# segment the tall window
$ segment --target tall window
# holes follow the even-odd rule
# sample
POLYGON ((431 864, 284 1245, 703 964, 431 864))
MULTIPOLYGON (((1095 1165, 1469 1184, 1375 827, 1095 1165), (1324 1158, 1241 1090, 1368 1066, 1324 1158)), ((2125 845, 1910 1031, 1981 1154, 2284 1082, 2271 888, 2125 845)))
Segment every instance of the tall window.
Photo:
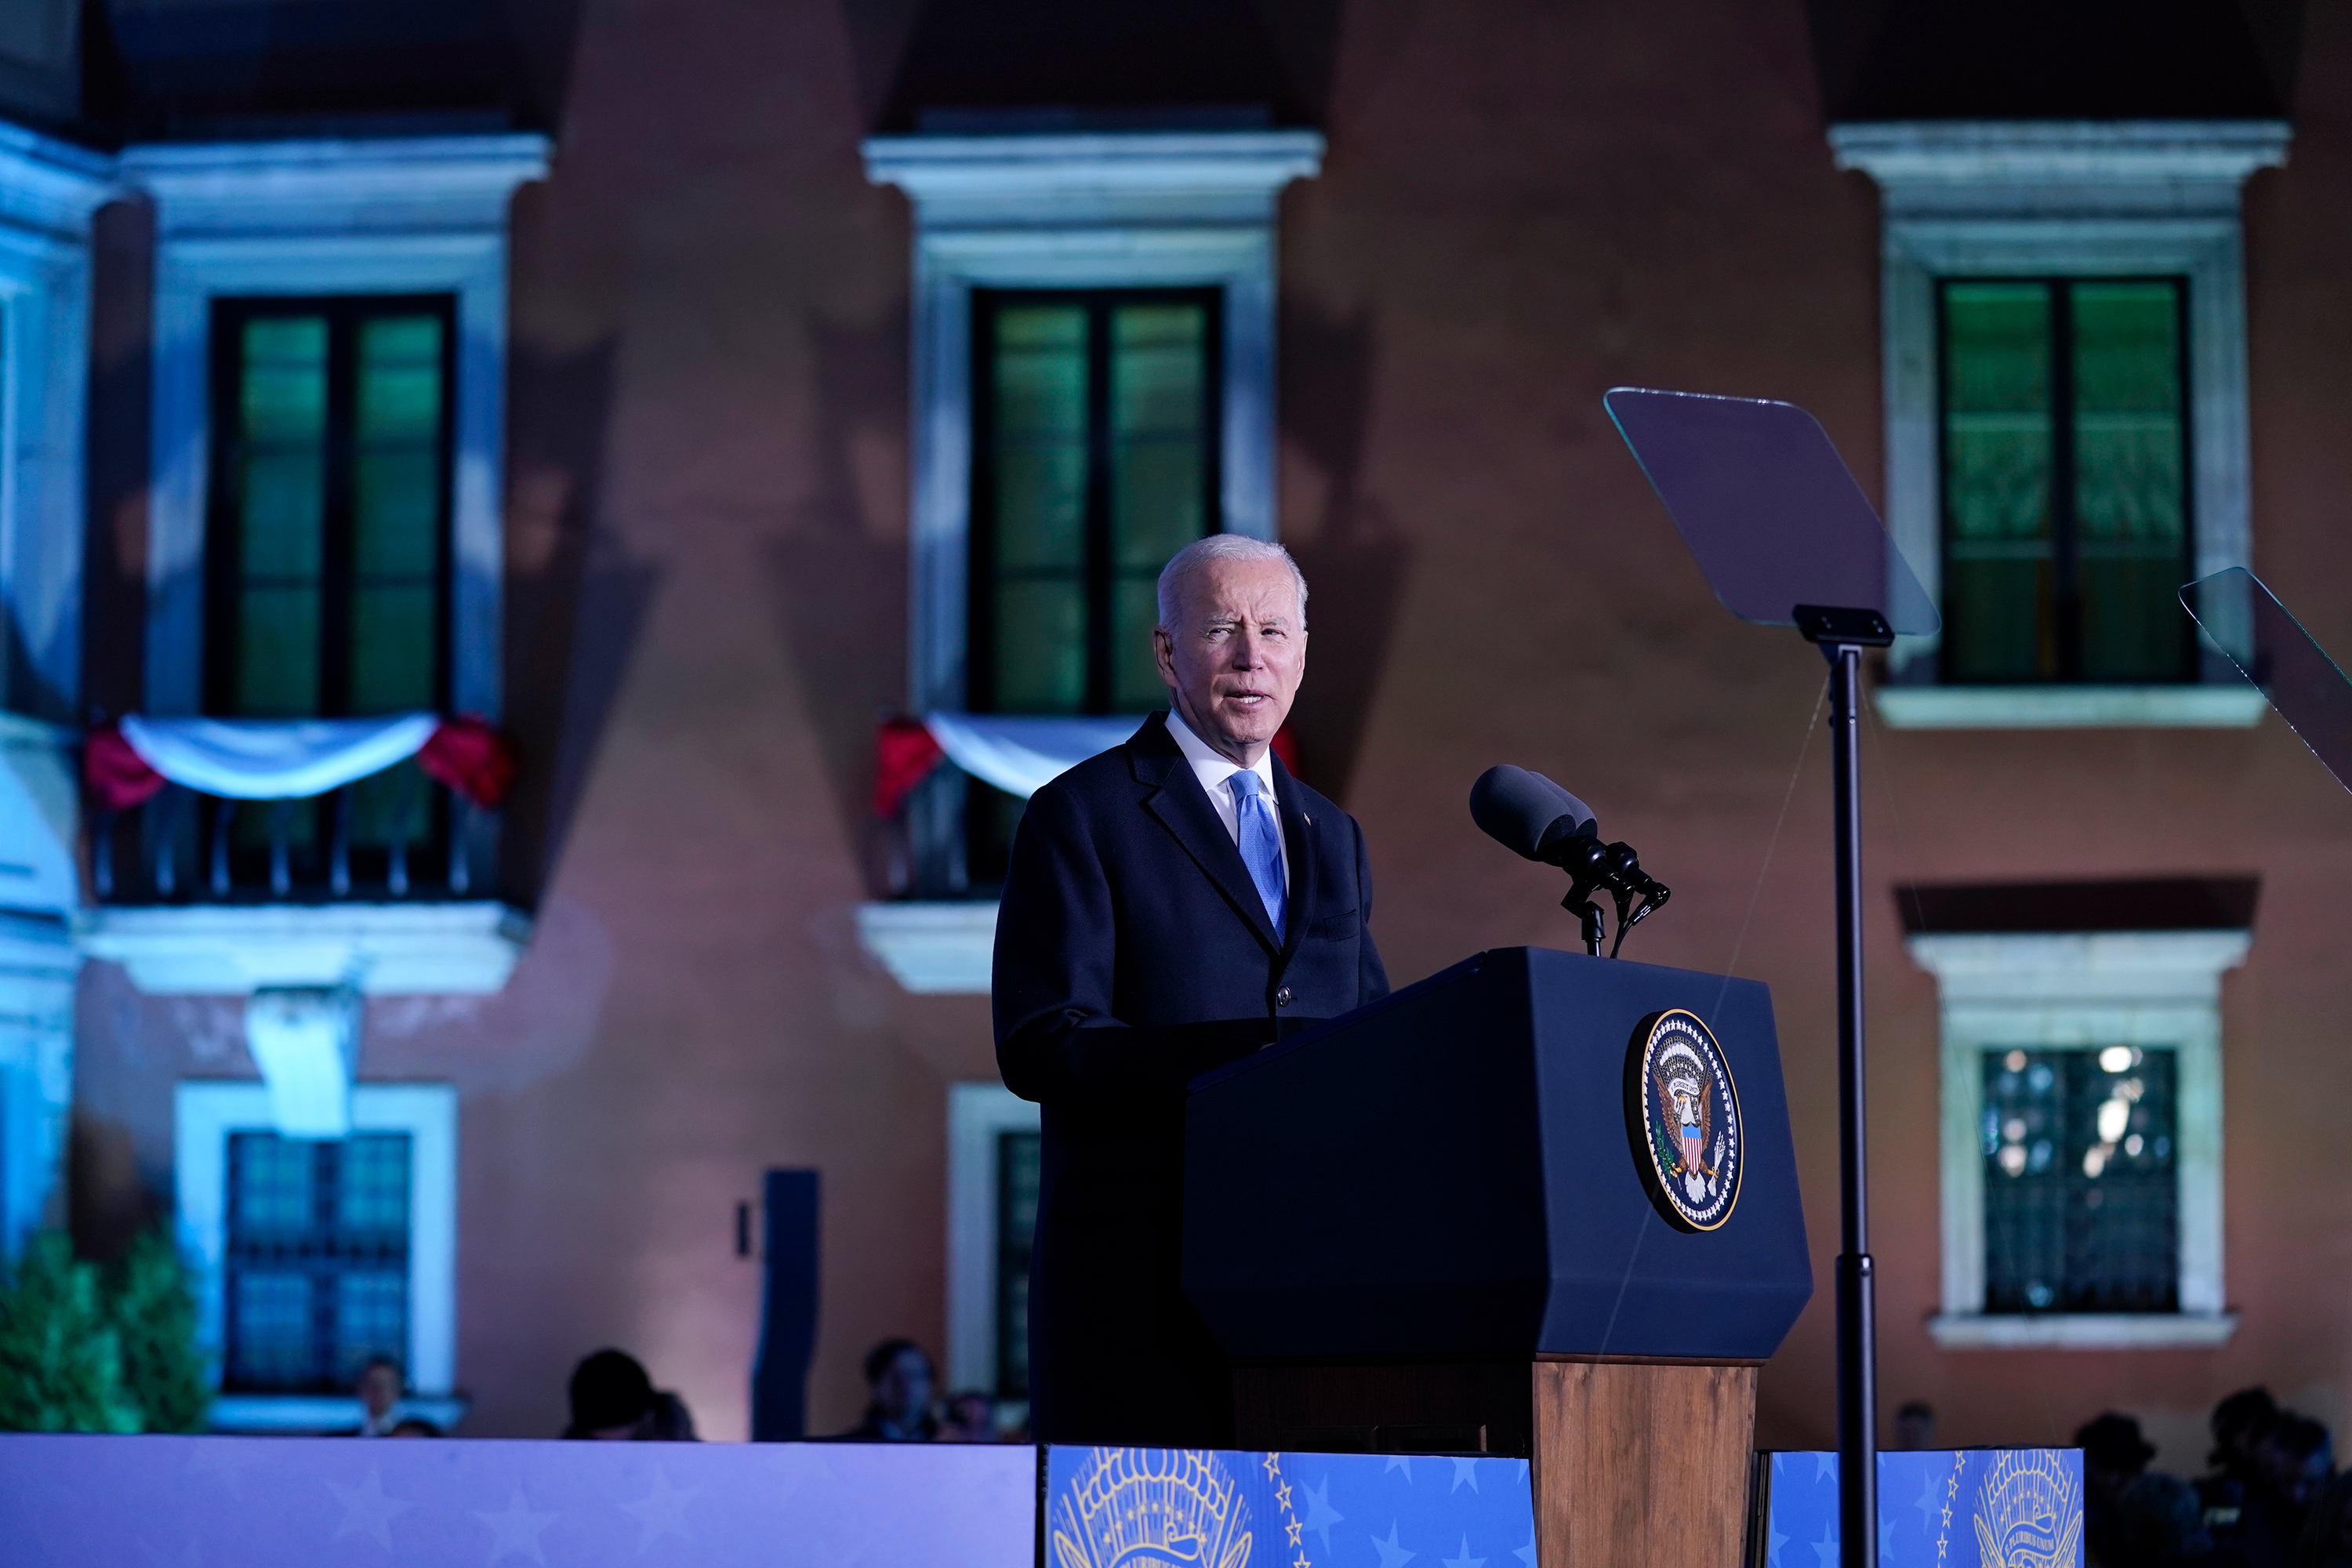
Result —
POLYGON ((2191 680, 2196 674, 2192 634, 2174 595, 2191 573, 2185 281, 2179 279, 1943 280, 1939 290, 1946 679, 1949 681, 2141 683, 2191 680))
POLYGON ((995 1327, 997 1383, 994 1393, 1003 1399, 1028 1399, 1028 1311, 1029 1269, 1037 1215, 1041 1171, 1042 1135, 1032 1131, 998 1133, 996 1237, 997 1247, 995 1327))
MULTIPOLYGON (((213 455, 206 549, 208 600, 205 679, 206 710, 238 717, 344 716, 442 708, 447 696, 454 300, 442 296, 216 300, 213 318, 213 455)), ((360 855, 426 841, 435 834, 430 794, 410 763, 352 787, 351 842, 360 855)), ((316 846, 323 828, 316 811, 298 811, 292 835, 298 850, 316 846)), ((261 812, 245 811, 238 820, 238 841, 250 851, 267 836, 261 812)))
MULTIPOLYGON (((1220 293, 1215 289, 1087 291, 977 290, 973 300, 974 447, 967 700, 971 710, 1029 714, 1141 713, 1166 702, 1151 645, 1157 574, 1185 543, 1219 529, 1220 293)), ((998 880, 1020 803, 976 783, 971 786, 970 879, 982 885, 998 880)))
POLYGON ((2098 1050, 2010 1050, 1984 1055, 1983 1138, 1985 1210, 1985 1311, 1990 1313, 2075 1312, 2170 1312, 2179 1310, 2178 1186, 2175 1165, 2175 1051, 2112 1045, 2098 1050))
POLYGON ((408 1343, 411 1135, 402 1132, 358 1132, 339 1142, 290 1141, 273 1132, 240 1131, 227 1140, 223 1386, 229 1391, 302 1392, 348 1389, 370 1356, 385 1353, 404 1360, 408 1343))

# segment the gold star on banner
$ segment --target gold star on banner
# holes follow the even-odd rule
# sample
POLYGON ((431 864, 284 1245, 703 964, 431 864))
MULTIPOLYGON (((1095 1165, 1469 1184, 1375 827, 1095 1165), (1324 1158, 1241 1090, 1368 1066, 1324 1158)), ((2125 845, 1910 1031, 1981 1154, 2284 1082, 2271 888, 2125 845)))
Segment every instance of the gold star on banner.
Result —
POLYGON ((1311 1568, 1308 1559, 1305 1555, 1302 1550, 1295 1561, 1293 1568, 1311 1568))
POLYGON ((1276 1477, 1278 1473, 1278 1458, 1276 1453, 1270 1452, 1265 1456, 1264 1467, 1270 1479, 1276 1477))
POLYGON ((1277 1504, 1286 1512, 1291 1509, 1291 1500, 1292 1489, 1285 1482, 1278 1485, 1276 1489, 1277 1504))
POLYGON ((1304 1526, 1299 1522, 1293 1519, 1285 1527, 1287 1538, 1286 1544, 1297 1546, 1300 1545, 1304 1526))

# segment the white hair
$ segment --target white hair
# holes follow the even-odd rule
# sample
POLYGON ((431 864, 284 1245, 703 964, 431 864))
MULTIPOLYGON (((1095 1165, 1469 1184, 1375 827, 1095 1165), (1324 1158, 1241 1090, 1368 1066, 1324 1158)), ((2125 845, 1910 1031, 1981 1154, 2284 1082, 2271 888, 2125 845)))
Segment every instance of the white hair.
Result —
POLYGON ((1190 543, 1170 559, 1157 580, 1157 595, 1160 628, 1174 632, 1180 614, 1183 589, 1191 578, 1212 563, 1223 561, 1279 562, 1288 568, 1294 583, 1302 629, 1305 623, 1308 590, 1305 577, 1289 552, 1279 544, 1241 534, 1216 532, 1190 543))

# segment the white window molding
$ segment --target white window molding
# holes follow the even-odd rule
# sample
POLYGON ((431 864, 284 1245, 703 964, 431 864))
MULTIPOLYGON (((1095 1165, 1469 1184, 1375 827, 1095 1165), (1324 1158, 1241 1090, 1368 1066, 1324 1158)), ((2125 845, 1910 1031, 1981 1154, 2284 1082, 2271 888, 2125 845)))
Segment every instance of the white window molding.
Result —
POLYGON ((452 515, 452 708, 494 719, 500 715, 503 416, 506 349, 508 207, 515 187, 547 174, 551 143, 536 134, 137 146, 121 154, 123 179, 154 199, 156 227, 145 710, 164 715, 200 710, 204 535, 209 449, 209 320, 215 297, 454 292, 458 332, 452 515))
POLYGON ((993 946, 998 907, 992 900, 872 902, 858 907, 858 932, 865 950, 887 969, 904 990, 918 994, 987 994, 991 992, 993 946))
POLYGON ((1942 1347, 2117 1349, 2219 1344, 2227 1340, 2236 1321, 2224 1306, 2221 976, 2245 958, 2252 937, 2245 931, 2166 931, 2028 934, 1914 934, 1906 942, 1913 960, 1937 977, 1940 997, 1942 1310, 1928 1325, 1942 1347), (2179 1314, 1986 1315, 1981 1128, 1984 1057, 2012 1048, 2070 1048, 2120 1044, 2176 1051, 2175 1125, 2179 1260, 2179 1314))
POLYGON ((364 994, 487 994, 501 990, 531 934, 530 918, 503 902, 451 902, 139 906, 103 906, 84 915, 79 943, 89 956, 121 963, 139 990, 157 994, 247 994, 259 988, 352 986, 364 994))
MULTIPOLYGON (((412 1137, 410 1163, 409 1337, 404 1369, 409 1384, 421 1397, 438 1400, 455 1392, 457 1209, 458 1104, 456 1089, 444 1083, 362 1084, 352 1092, 351 1121, 357 1131, 404 1131, 412 1137)), ((268 1089, 258 1081, 182 1080, 174 1097, 174 1160, 179 1245, 194 1275, 199 1344, 215 1359, 223 1348, 227 1140, 234 1131, 274 1131, 268 1089)), ((215 1423, 247 1430, 272 1426, 268 1408, 281 1405, 296 1418, 310 1418, 300 1407, 322 1403, 308 1396, 238 1395, 215 1415, 215 1423)))
POLYGON ((963 708, 971 459, 971 294, 975 288, 1220 288, 1223 290, 1222 500, 1225 530, 1271 539, 1276 531, 1276 198, 1287 183, 1319 172, 1324 139, 1313 131, 1255 131, 994 135, 924 134, 871 138, 863 145, 869 180, 902 189, 914 203, 910 706, 917 712, 963 708))
MULTIPOLYGON (((1929 122, 1840 123, 1829 132, 1837 167, 1869 173, 1882 192, 1882 331, 1888 524, 1906 558, 1939 604, 1941 490, 1937 426, 1936 279, 1946 277, 2185 275, 2189 280, 2192 503, 2196 576, 2251 564, 2249 405, 2240 186, 2257 169, 2284 164, 2292 128, 2273 121, 1929 122)), ((1956 688, 1969 699, 1946 707, 1882 687, 1879 709, 1890 725, 1911 727, 2049 727, 2061 724, 2236 724, 2207 709, 2159 700, 2065 705, 2020 687, 1956 688)), ((1937 648, 1938 637, 1900 637, 1889 658, 1895 672, 1937 648)), ((2234 674, 2208 658, 2207 681, 2234 684, 2234 674)))
POLYGON ((949 1114, 948 1386, 952 1392, 976 1388, 993 1394, 997 1384, 998 1137, 1003 1133, 1039 1131, 1040 1106, 1018 1098, 1000 1083, 973 1081, 950 1086, 949 1114))
POLYGON ((75 719, 79 685, 84 523, 84 438, 88 384, 91 218, 115 191, 113 159, 0 121, 0 606, 29 668, 11 671, 6 639, 0 639, 0 707, 38 691, 45 718, 75 719))

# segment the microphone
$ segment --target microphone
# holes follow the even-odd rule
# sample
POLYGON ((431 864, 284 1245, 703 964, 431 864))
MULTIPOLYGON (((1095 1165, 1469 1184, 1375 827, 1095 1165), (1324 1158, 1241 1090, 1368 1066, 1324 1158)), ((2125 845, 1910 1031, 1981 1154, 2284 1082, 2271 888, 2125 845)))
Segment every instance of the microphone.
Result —
POLYGON ((1667 901, 1671 890, 1644 873, 1631 845, 1600 843, 1596 816, 1585 804, 1542 774, 1504 763, 1488 769, 1475 782, 1470 795, 1470 811, 1478 827, 1521 857, 1561 868, 1570 875, 1572 886, 1562 905, 1580 916, 1588 952, 1598 955, 1603 933, 1601 913, 1592 896, 1605 889, 1616 905, 1619 930, 1610 955, 1614 957, 1629 930, 1667 901))
POLYGON ((1489 768, 1473 785, 1469 807, 1475 822, 1485 832, 1525 858, 1555 865, 1570 840, 1597 837, 1597 819, 1588 806, 1546 776, 1506 763, 1489 768))

